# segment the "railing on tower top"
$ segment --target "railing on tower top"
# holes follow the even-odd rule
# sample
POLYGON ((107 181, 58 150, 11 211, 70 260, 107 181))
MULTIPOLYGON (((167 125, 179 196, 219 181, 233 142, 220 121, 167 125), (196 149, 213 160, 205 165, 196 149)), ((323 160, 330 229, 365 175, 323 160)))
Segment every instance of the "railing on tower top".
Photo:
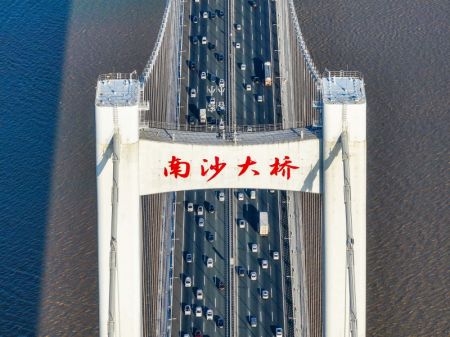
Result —
POLYGON ((325 77, 330 77, 353 78, 363 80, 363 76, 362 76, 361 72, 357 71, 351 71, 342 70, 338 71, 325 71, 322 76, 325 77))

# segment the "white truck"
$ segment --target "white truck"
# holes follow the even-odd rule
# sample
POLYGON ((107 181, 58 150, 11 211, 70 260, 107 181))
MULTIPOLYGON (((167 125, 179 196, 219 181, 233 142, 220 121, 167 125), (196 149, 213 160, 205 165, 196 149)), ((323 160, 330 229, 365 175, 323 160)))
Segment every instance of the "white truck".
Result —
POLYGON ((268 212, 260 212, 259 215, 259 219, 258 230, 260 235, 263 236, 268 236, 269 232, 269 231, 268 212))
POLYGON ((199 113, 200 121, 201 124, 205 124, 206 122, 206 109, 202 108, 204 109, 200 109, 199 113))

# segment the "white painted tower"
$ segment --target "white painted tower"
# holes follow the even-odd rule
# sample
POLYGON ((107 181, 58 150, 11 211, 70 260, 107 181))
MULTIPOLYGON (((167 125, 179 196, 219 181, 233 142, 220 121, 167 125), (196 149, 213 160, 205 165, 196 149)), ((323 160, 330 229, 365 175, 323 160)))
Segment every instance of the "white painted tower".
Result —
POLYGON ((347 238, 346 215, 344 200, 344 175, 341 136, 344 127, 348 129, 350 179, 351 183, 351 221, 353 225, 355 294, 357 337, 365 337, 366 323, 366 104, 363 78, 356 72, 330 72, 328 77, 322 77, 323 97, 323 178, 324 218, 324 273, 323 284, 324 294, 323 299, 324 337, 345 337, 352 336, 350 330, 350 293, 349 278, 347 267, 347 238))
POLYGON ((131 74, 109 74, 100 76, 97 84, 96 101, 96 156, 98 219, 98 238, 100 322, 100 337, 108 337, 108 326, 112 327, 115 336, 142 336, 142 277, 141 273, 142 249, 142 234, 140 222, 139 177, 139 81, 131 74), (117 147, 116 173, 118 178, 116 183, 117 199, 117 221, 115 277, 115 291, 113 299, 115 309, 110 312, 110 282, 111 252, 110 241, 111 243, 113 184, 113 136, 116 131, 117 147))

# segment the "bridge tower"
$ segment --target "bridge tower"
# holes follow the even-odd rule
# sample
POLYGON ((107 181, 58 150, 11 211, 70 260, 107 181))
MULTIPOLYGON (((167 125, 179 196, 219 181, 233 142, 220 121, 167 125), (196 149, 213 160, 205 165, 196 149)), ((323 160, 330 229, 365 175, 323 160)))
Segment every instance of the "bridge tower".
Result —
POLYGON ((98 243, 100 315, 100 336, 142 336, 142 270, 142 240, 140 220, 139 179, 139 108, 140 84, 134 74, 108 74, 100 76, 97 83, 96 104, 96 158, 98 222, 98 243))
POLYGON ((358 72, 329 72, 322 78, 323 100, 323 182, 324 208, 324 298, 323 303, 324 337, 342 337, 353 336, 365 337, 366 279, 366 103, 363 79, 358 72), (349 239, 346 221, 346 208, 344 202, 344 170, 342 160, 342 133, 344 129, 348 130, 349 158, 349 166, 351 187, 348 195, 352 194, 350 221, 353 225, 353 237, 349 239), (348 270, 348 252, 349 246, 353 246, 354 266, 354 286, 348 270), (352 296, 355 301, 351 302, 352 296))

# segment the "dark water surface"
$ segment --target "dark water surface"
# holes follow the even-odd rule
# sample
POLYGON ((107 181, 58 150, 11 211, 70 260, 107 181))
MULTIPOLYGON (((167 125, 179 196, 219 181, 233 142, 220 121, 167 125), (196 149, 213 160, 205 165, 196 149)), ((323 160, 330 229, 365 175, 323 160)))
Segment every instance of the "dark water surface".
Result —
MULTIPOLYGON (((99 73, 141 71, 153 47, 163 8, 163 0, 91 1, 5 0, 0 7, 0 274, 0 336, 94 336, 98 334, 98 317, 94 103, 96 79, 99 73)), ((446 0, 430 1, 347 0, 325 1, 301 0, 299 12, 306 41, 319 68, 361 70, 366 78, 368 102, 368 296, 367 316, 368 336, 448 336, 449 240, 448 178, 449 110, 449 9, 446 0)))
POLYGON ((367 336, 406 336, 441 337, 450 336, 449 257, 450 247, 449 180, 448 167, 450 139, 450 5, 448 1, 350 0, 300 0, 298 12, 306 42, 319 69, 339 70, 344 69, 360 70, 365 77, 368 102, 368 140, 367 291, 367 336))

